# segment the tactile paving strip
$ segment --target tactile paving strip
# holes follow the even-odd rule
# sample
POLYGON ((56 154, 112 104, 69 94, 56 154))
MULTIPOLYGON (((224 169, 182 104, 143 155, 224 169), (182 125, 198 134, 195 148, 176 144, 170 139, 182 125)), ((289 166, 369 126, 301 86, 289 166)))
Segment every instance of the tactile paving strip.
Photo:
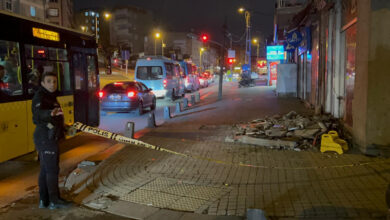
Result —
POLYGON ((220 198, 231 190, 229 187, 221 186, 207 186, 194 184, 169 178, 159 177, 130 193, 120 197, 121 200, 142 204, 162 208, 166 208, 184 211, 194 211, 204 205, 220 198))

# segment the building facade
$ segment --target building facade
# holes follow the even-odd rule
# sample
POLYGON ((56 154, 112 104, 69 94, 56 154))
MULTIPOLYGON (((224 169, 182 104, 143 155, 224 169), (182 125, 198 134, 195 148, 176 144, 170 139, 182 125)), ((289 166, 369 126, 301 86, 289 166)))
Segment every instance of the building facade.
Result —
POLYGON ((374 153, 384 146, 390 147, 390 131, 387 127, 390 121, 389 113, 390 107, 390 88, 387 84, 390 78, 388 73, 389 65, 387 58, 390 54, 390 28, 390 1, 374 0, 361 1, 355 0, 311 0, 301 12, 296 15, 291 23, 290 30, 299 30, 304 38, 301 43, 291 55, 298 68, 298 82, 297 95, 319 113, 328 113, 339 119, 343 124, 345 129, 351 134, 354 146, 367 153, 374 153))
POLYGON ((137 55, 144 52, 144 39, 148 34, 152 28, 152 14, 148 11, 140 8, 128 6, 129 7, 120 7, 112 9, 112 19, 110 23, 110 43, 117 46, 119 48, 129 50, 131 55, 137 55))
POLYGON ((73 23, 73 0, 0 0, 0 10, 3 10, 17 14, 30 18, 35 19, 46 22, 48 22, 62 26, 71 28, 73 23))
POLYGON ((66 27, 73 28, 74 28, 73 19, 73 1, 71 0, 46 0, 46 3, 45 8, 47 21, 51 23, 66 27))

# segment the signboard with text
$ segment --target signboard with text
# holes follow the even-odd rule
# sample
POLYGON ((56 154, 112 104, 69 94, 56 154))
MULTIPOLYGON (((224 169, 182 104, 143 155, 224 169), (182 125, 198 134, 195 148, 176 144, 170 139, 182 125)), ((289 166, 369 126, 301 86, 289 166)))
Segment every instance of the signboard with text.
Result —
POLYGON ((267 46, 267 60, 284 60, 284 46, 282 45, 278 45, 274 46, 267 46))

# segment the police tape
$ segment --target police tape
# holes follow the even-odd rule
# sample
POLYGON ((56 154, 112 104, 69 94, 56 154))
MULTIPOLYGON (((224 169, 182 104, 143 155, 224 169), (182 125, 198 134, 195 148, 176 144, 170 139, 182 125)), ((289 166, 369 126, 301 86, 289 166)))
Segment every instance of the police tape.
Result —
POLYGON ((234 163, 200 156, 196 155, 191 155, 178 152, 146 143, 142 141, 130 138, 111 132, 103 130, 98 128, 85 125, 79 122, 75 122, 72 126, 76 129, 81 131, 87 133, 99 136, 104 138, 109 139, 126 144, 134 145, 158 151, 165 152, 176 155, 186 157, 212 162, 220 164, 240 166, 244 167, 248 167, 268 169, 295 170, 323 169, 336 168, 354 167, 359 166, 367 166, 372 164, 385 163, 390 163, 390 161, 388 160, 377 161, 359 162, 351 164, 340 165, 322 166, 295 167, 266 166, 262 165, 255 165, 243 163, 242 162, 238 163, 234 163))

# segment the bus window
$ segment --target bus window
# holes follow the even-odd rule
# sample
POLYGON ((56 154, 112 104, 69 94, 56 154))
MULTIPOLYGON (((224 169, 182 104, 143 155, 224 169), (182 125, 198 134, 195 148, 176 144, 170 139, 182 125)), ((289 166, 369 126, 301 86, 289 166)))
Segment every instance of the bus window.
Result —
POLYGON ((85 58, 81 53, 77 53, 73 55, 73 60, 75 83, 75 89, 78 90, 86 90, 84 75, 83 71, 83 66, 85 65, 83 62, 85 58))
POLYGON ((1 93, 7 96, 13 96, 22 95, 23 91, 20 61, 19 44, 15 42, 7 41, 0 40, 0 64, 1 68, 0 77, 0 85, 1 93))
POLYGON ((148 78, 148 67, 144 66, 141 66, 137 68, 137 78, 143 80, 147 80, 148 78))
POLYGON ((39 87, 42 74, 48 72, 52 72, 57 74, 58 80, 58 90, 64 92, 68 92, 72 91, 71 86, 71 81, 69 63, 67 57, 67 52, 65 49, 53 48, 48 48, 40 46, 30 45, 26 45, 26 59, 28 79, 28 93, 33 94, 39 87))
POLYGON ((154 79, 162 79, 163 77, 163 75, 162 68, 158 66, 154 66, 156 67, 151 67, 151 78, 154 79))
POLYGON ((175 64, 174 67, 174 76, 179 77, 181 77, 180 70, 180 66, 177 64, 175 64))
POLYGON ((95 56, 88 55, 87 57, 88 67, 88 87, 91 91, 92 88, 92 90, 97 88, 97 83, 96 66, 96 61, 95 56))
POLYGON ((173 65, 170 63, 165 63, 166 73, 166 77, 168 78, 172 78, 172 77, 174 74, 173 65))

